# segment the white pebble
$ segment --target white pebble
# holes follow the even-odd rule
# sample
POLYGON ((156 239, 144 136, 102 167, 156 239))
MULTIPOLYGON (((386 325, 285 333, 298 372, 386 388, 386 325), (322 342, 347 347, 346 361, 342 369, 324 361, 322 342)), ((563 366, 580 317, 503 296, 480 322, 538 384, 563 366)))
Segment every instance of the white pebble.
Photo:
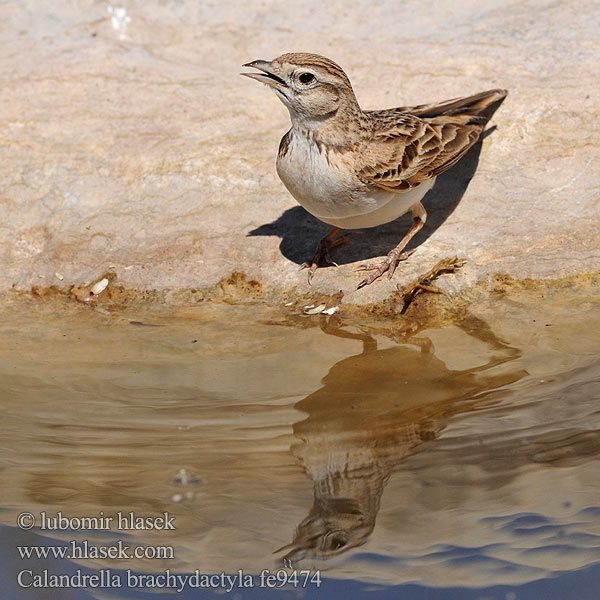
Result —
POLYGON ((307 314, 310 315, 322 313, 326 307, 326 305, 324 304, 320 304, 319 306, 303 311, 307 314))
POLYGON ((110 281, 106 278, 104 278, 94 284, 90 290, 93 295, 98 295, 104 291, 107 287, 110 281))

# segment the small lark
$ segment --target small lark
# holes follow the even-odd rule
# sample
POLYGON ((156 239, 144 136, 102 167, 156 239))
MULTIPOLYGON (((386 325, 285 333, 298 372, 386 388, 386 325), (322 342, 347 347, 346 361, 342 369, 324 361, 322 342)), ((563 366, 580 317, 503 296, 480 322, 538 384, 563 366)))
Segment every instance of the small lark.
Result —
POLYGON ((385 273, 391 278, 399 261, 408 258, 404 249, 413 236, 423 227, 427 215, 421 200, 434 184, 437 175, 454 165, 478 139, 485 125, 508 93, 504 90, 497 89, 439 103, 374 111, 363 111, 358 104, 348 77, 336 63, 322 56, 306 53, 287 53, 271 61, 257 60, 243 65, 261 71, 243 74, 269 86, 289 110, 292 126, 281 140, 277 161, 277 174, 294 197, 309 213, 335 227, 319 244, 314 258, 301 266, 308 269, 309 284, 323 257, 330 262, 329 250, 345 241, 343 236, 335 238, 341 230, 374 227, 394 220, 410 210, 413 217, 413 226, 382 263, 361 265, 358 270, 373 271, 357 287, 368 285, 385 273))

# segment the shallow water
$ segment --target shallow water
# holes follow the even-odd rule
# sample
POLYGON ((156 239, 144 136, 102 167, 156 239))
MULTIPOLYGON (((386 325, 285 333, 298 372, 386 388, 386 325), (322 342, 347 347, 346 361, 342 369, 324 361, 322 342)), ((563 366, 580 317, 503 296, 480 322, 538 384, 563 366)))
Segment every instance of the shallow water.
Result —
POLYGON ((29 301, 3 306, 0 336, 2 402, 0 562, 8 598, 143 598, 172 593, 181 598, 212 597, 223 590, 185 585, 181 593, 134 579, 142 575, 239 573, 250 578, 231 585, 238 598, 263 598, 268 582, 259 578, 264 569, 284 579, 282 564, 322 578, 268 592, 283 597, 328 597, 437 598, 566 598, 593 598, 600 575, 600 409, 600 319, 597 300, 572 293, 552 302, 501 300, 491 308, 495 323, 422 330, 402 337, 379 334, 335 318, 301 316, 294 307, 275 312, 262 306, 203 305, 174 312, 130 309, 109 315, 80 306, 29 301), (173 558, 139 559, 21 558, 17 546, 84 544, 96 546, 124 545, 172 548, 173 558), (106 574, 117 578, 101 589, 35 587, 35 574, 106 574), (110 530, 41 529, 41 513, 66 517, 113 517, 110 530), (145 517, 174 516, 172 531, 127 530, 117 527, 119 513, 145 517), (33 514, 37 525, 31 530, 17 528, 17 516, 25 511, 33 514))

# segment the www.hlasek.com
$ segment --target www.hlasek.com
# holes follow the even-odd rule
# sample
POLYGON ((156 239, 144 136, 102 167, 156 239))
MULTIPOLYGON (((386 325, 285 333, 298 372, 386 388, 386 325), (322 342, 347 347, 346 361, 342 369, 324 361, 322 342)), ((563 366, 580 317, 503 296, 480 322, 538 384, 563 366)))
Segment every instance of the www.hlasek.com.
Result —
POLYGON ((116 560, 135 559, 175 559, 173 546, 126 546, 120 539, 116 544, 106 545, 91 545, 88 540, 79 541, 71 540, 66 545, 44 546, 17 546, 17 551, 21 559, 70 559, 74 560, 91 559, 112 559, 116 560))

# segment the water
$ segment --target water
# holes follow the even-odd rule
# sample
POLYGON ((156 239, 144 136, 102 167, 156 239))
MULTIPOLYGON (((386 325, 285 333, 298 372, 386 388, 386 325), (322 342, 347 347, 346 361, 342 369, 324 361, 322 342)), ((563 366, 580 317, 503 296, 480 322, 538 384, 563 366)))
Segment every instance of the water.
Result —
POLYGON ((79 305, 32 301, 3 305, 0 331, 2 405, 0 574, 8 598, 155 598, 157 593, 181 598, 216 597, 223 589, 185 587, 180 593, 135 577, 195 573, 240 575, 231 589, 239 598, 287 597, 453 599, 595 598, 600 572, 600 436, 600 349, 597 299, 566 292, 553 299, 494 300, 481 307, 480 314, 441 328, 362 327, 345 319, 301 316, 298 309, 204 304, 179 310, 128 308, 104 314, 79 305), (83 544, 90 546, 116 545, 171 548, 172 558, 21 558, 17 546, 83 544), (43 574, 112 574, 111 588, 93 589, 36 587, 34 576, 43 574), (111 529, 40 529, 42 511, 48 516, 113 518, 111 529), (284 578, 283 564, 322 580, 266 591, 265 569, 284 578), (118 516, 173 517, 174 530, 136 530, 118 528, 118 516), (18 529, 17 516, 27 511, 37 519, 33 530, 18 529))

